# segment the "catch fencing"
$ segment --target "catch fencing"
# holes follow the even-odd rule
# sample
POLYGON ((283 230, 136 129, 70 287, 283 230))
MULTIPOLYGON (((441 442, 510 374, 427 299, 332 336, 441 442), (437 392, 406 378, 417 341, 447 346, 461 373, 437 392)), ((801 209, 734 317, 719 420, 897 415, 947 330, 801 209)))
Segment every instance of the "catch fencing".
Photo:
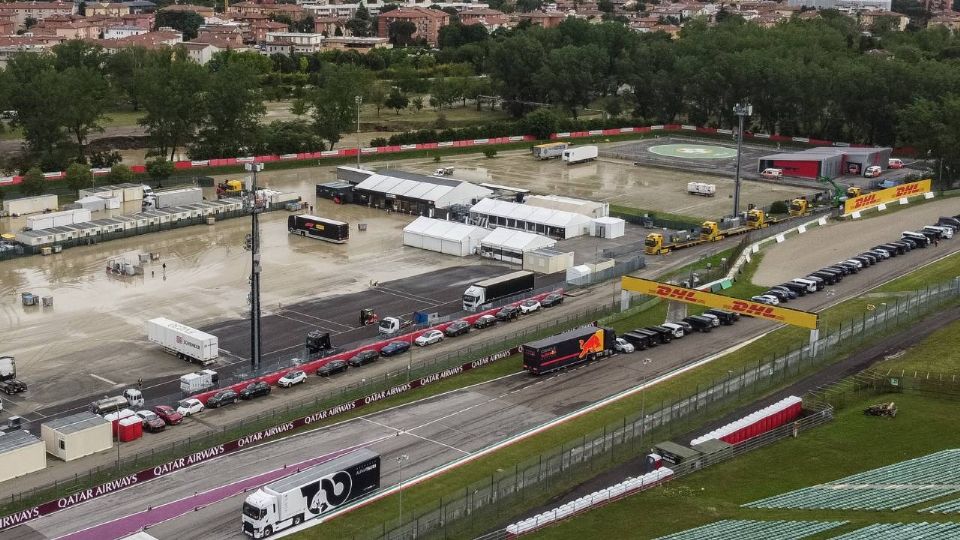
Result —
MULTIPOLYGON (((738 405, 779 387, 805 372, 809 372, 869 338, 892 331, 908 320, 931 312, 960 297, 960 277, 901 296, 900 300, 841 323, 837 327, 823 329, 821 338, 803 344, 751 367, 746 366, 685 397, 650 403, 640 395, 640 410, 602 428, 500 471, 428 504, 404 510, 404 522, 392 518, 355 536, 357 540, 377 539, 460 538, 490 530, 490 523, 505 523, 525 514, 551 496, 612 467, 640 456, 654 444, 678 434, 686 435, 693 430, 704 431, 703 426, 738 405)), ((833 404, 815 394, 804 406, 813 412, 800 420, 738 444, 732 449, 671 467, 679 477, 829 421, 833 415, 833 404)), ((493 539, 505 531, 491 533, 493 539)))

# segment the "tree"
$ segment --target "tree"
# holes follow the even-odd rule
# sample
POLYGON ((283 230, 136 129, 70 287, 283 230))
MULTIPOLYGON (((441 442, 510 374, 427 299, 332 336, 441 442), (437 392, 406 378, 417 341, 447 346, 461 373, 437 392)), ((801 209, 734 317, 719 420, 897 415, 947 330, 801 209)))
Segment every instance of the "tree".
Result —
POLYGON ((540 140, 544 140, 549 139, 551 134, 558 132, 560 117, 553 111, 547 108, 540 108, 528 114, 523 120, 523 132, 532 135, 540 140))
MULTIPOLYGON (((903 109, 900 113, 899 136, 903 143, 916 149, 919 155, 930 157, 938 161, 937 176, 940 177, 940 167, 946 179, 953 179, 960 170, 960 132, 956 127, 960 121, 960 95, 948 94, 938 101, 921 99, 903 109)), ((940 184, 940 190, 946 186, 940 184)))
POLYGON ((357 110, 356 97, 363 95, 364 89, 371 85, 372 76, 369 71, 350 65, 337 66, 327 64, 319 76, 320 82, 303 100, 303 109, 312 117, 314 133, 322 139, 328 141, 331 149, 340 139, 342 133, 348 130, 355 121, 357 110))
POLYGON ((129 183, 133 181, 134 175, 130 168, 123 164, 119 163, 112 166, 110 171, 106 176, 104 181, 108 184, 116 184, 129 183))
POLYGON ((313 130, 308 122, 300 120, 292 121, 274 121, 265 128, 263 136, 263 151, 268 154, 278 155, 295 153, 320 151, 325 149, 323 142, 313 130))
POLYGON ((13 124, 22 128, 28 152, 35 163, 57 153, 57 149, 66 140, 62 119, 63 110, 71 104, 61 102, 65 95, 58 86, 62 81, 53 64, 55 59, 52 55, 25 54, 13 54, 2 74, 6 91, 5 100, 10 109, 18 111, 13 124))
POLYGON ((372 35, 373 29, 371 18, 368 10, 362 1, 360 2, 353 18, 346 22, 346 27, 354 37, 368 37, 372 35))
POLYGON ((71 67, 60 73, 57 89, 60 94, 58 101, 64 107, 59 111, 62 123, 71 134, 77 146, 77 156, 82 162, 85 158, 85 144, 90 133, 103 131, 101 123, 107 107, 111 102, 110 89, 102 70, 88 67, 71 67))
POLYGON ((73 163, 65 170, 65 181, 70 189, 78 192, 82 189, 94 186, 94 177, 90 168, 87 164, 73 163))
POLYGON ((257 71, 249 63, 231 62, 209 76, 203 98, 205 116, 199 131, 196 143, 191 147, 191 156, 203 159, 249 154, 256 143, 260 120, 266 111, 259 88, 257 71))
POLYGON ((602 12, 607 13, 613 13, 615 8, 613 2, 610 0, 599 0, 597 4, 597 8, 602 12))
POLYGON ((28 31, 32 28, 38 23, 37 19, 31 16, 27 16, 24 20, 24 26, 28 31))
POLYGON ((137 122, 145 127, 151 139, 151 143, 161 156, 173 159, 177 150, 180 146, 191 142, 205 115, 202 96, 206 89, 207 75, 203 68, 194 62, 179 59, 148 67, 138 73, 136 84, 136 97, 146 114, 137 122))
POLYGON ((413 34, 418 30, 413 22, 404 20, 398 20, 389 24, 388 31, 388 36, 391 43, 396 46, 405 46, 411 44, 413 41, 413 34))
POLYGON ((387 99, 388 93, 383 83, 378 81, 368 88, 366 94, 366 101, 376 106, 377 116, 379 118, 381 110, 383 107, 387 99))
POLYGON ((25 173, 19 186, 19 189, 22 194, 29 196, 34 196, 43 194, 45 190, 45 181, 42 171, 37 167, 32 167, 25 173))
POLYGON ((170 177, 174 171, 174 164, 162 157, 159 157, 147 162, 146 167, 147 173, 151 179, 159 184, 164 180, 170 177))
POLYGON ((402 94, 398 88, 394 87, 391 90, 390 94, 387 98, 385 104, 387 107, 395 110, 398 116, 400 111, 409 105, 409 99, 403 94, 402 94))
POLYGON ((186 11, 160 11, 156 13, 155 30, 164 27, 170 27, 183 33, 184 40, 191 40, 197 37, 199 27, 204 24, 204 18, 200 15, 194 12, 186 11))
POLYGON ((416 96, 411 99, 411 105, 415 108, 416 112, 420 112, 424 106, 424 100, 422 96, 416 96))

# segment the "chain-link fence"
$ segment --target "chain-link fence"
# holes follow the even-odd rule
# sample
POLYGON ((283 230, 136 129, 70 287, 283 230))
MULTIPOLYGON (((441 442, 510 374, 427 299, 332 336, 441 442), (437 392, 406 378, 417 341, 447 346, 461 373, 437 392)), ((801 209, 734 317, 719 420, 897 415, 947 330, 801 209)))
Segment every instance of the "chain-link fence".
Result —
POLYGON ((617 260, 613 266, 588 274, 582 276, 569 278, 566 282, 570 287, 586 287, 609 280, 625 275, 645 267, 645 260, 643 256, 635 255, 633 257, 617 260))
MULTIPOLYGON (((406 511, 403 524, 393 517, 358 535, 356 539, 458 538, 489 530, 489 525, 514 519, 551 496, 616 465, 636 457, 656 443, 677 434, 686 434, 734 407, 785 383, 805 372, 809 372, 848 349, 861 344, 869 337, 891 331, 903 322, 930 312, 960 297, 960 277, 903 296, 901 300, 825 330, 823 336, 750 367, 746 366, 687 396, 648 404, 642 397, 640 410, 602 428, 494 474, 424 506, 406 511)), ((819 398, 806 405, 815 409, 819 420, 809 420, 810 426, 827 421, 832 417, 832 404, 819 398)), ((762 438, 744 447, 745 451, 766 443, 771 439, 762 438)), ((785 436, 782 429, 771 433, 769 437, 785 436)), ((700 467, 710 463, 702 461, 700 467)))

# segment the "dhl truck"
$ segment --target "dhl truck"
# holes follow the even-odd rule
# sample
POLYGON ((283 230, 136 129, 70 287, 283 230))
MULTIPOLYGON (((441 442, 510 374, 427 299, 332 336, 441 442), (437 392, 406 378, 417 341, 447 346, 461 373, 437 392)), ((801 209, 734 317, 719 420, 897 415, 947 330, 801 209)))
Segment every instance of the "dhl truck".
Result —
POLYGON ((539 375, 608 356, 613 354, 616 341, 616 334, 612 329, 593 326, 586 326, 522 345, 523 359, 524 368, 535 375, 539 375))

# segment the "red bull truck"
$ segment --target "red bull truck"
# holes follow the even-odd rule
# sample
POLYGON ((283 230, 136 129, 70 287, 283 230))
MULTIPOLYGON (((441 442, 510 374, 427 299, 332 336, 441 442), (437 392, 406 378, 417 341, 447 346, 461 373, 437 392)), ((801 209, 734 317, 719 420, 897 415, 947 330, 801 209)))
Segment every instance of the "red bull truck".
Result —
POLYGON ((592 326, 587 326, 522 345, 524 368, 535 375, 547 373, 573 365, 587 362, 613 354, 616 338, 615 332, 611 329, 592 326))

